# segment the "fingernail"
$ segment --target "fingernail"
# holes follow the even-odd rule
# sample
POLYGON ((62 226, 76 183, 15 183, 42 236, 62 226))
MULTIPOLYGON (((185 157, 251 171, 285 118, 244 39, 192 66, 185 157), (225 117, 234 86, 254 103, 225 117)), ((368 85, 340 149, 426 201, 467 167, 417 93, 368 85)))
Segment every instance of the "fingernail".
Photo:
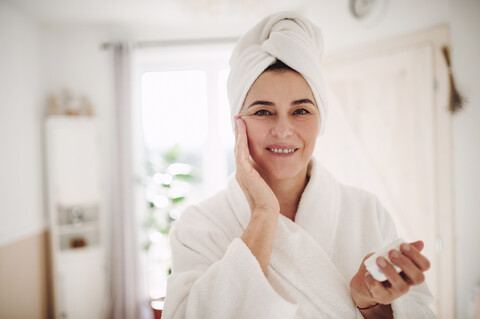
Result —
POLYGON ((398 258, 399 256, 399 252, 396 250, 392 250, 391 253, 391 257, 394 258, 398 258))
POLYGON ((382 267, 386 267, 386 265, 387 265, 385 260, 382 258, 378 258, 377 260, 378 264, 382 267))
POLYGON ((410 249, 411 249, 409 244, 404 243, 403 245, 402 243, 402 248, 406 251, 410 251, 410 249))

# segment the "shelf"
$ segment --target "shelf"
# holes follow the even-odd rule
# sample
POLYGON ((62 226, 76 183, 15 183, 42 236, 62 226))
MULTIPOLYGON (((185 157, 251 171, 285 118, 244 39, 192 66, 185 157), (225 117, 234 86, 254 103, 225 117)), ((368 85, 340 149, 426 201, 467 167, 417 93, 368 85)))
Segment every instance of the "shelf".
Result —
POLYGON ((74 224, 78 222, 86 223, 99 220, 99 208, 98 204, 94 203, 85 203, 81 205, 71 205, 59 204, 57 207, 58 215, 57 223, 61 226, 66 225, 70 225, 74 224))
POLYGON ((89 232, 94 231, 98 231, 100 226, 98 221, 92 221, 88 222, 84 222, 79 225, 73 224, 65 224, 61 225, 58 227, 60 235, 75 234, 89 232))
POLYGON ((86 231, 74 230, 68 232, 60 235, 59 238, 60 250, 63 251, 76 250, 86 248, 93 246, 100 246, 100 232, 98 228, 90 231, 86 231), (74 247, 74 245, 78 247, 74 247))
POLYGON ((88 118, 59 116, 46 118, 45 146, 48 186, 49 220, 51 244, 54 309, 55 317, 70 318, 102 318, 103 306, 106 301, 104 293, 108 283, 106 272, 105 205, 101 149, 98 123, 94 119, 88 118))

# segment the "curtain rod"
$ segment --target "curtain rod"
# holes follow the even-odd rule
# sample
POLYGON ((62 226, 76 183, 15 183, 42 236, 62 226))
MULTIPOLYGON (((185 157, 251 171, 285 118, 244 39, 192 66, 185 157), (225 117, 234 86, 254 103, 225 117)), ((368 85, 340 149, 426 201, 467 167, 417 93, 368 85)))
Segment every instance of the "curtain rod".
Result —
MULTIPOLYGON (((144 48, 162 47, 173 46, 178 46, 201 45, 229 44, 235 44, 238 38, 234 37, 226 37, 222 38, 210 38, 188 39, 180 39, 164 40, 142 41, 134 42, 132 47, 141 49, 144 48)), ((107 50, 113 47, 120 42, 105 42, 101 44, 101 49, 107 50)))

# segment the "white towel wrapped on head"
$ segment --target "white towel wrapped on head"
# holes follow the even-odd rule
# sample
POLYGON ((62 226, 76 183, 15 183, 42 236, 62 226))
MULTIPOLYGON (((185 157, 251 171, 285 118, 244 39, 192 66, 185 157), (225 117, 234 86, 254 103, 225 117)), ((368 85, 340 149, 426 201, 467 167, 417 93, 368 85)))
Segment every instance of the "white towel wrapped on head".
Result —
POLYGON ((279 60, 301 74, 310 86, 320 112, 321 121, 320 134, 324 131, 327 114, 326 92, 320 64, 323 53, 323 39, 320 29, 312 23, 295 12, 281 12, 265 18, 244 35, 237 43, 230 60, 230 73, 227 88, 232 118, 239 113, 249 89, 261 73, 269 66, 279 60))

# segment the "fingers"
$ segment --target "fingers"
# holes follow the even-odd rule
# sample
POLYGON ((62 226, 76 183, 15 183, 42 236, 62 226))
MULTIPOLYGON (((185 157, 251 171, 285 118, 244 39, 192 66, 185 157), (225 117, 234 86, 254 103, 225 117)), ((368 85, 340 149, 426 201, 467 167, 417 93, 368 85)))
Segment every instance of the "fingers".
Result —
POLYGON ((393 249, 389 253, 389 259, 397 266, 401 268, 402 272, 398 273, 392 264, 386 258, 380 257, 376 260, 377 264, 387 278, 387 281, 381 282, 377 281, 367 272, 365 276, 365 283, 369 290, 373 300, 382 304, 388 304, 402 295, 406 294, 409 290, 410 286, 421 284, 425 281, 424 271, 428 270, 430 266, 429 260, 419 252, 425 247, 422 241, 418 241, 409 244, 405 243, 401 245, 400 250, 393 249))
POLYGON ((386 259, 380 256, 377 260, 377 264, 388 279, 387 281, 381 282, 376 280, 367 272, 365 275, 365 283, 369 290, 372 298, 372 300, 385 305, 389 304, 394 300, 409 291, 409 285, 386 259))
POLYGON ((236 137, 236 145, 235 150, 237 162, 237 164, 242 165, 242 161, 248 161, 249 159, 249 151, 248 146, 246 126, 244 121, 238 116, 235 117, 236 137))
POLYGON ((363 264, 368 258, 374 254, 373 252, 368 254, 367 254, 362 261, 362 266, 364 266, 364 264, 363 264))
POLYGON ((410 245, 413 245, 418 251, 422 251, 424 247, 424 245, 423 241, 419 240, 421 241, 418 241, 410 243, 410 245))
POLYGON ((240 116, 234 116, 234 122, 235 144, 235 146, 238 140, 238 125, 237 121, 239 117, 240 116))
POLYGON ((248 178, 247 176, 254 177, 258 174, 252 165, 250 158, 250 153, 248 145, 247 130, 245 121, 239 116, 235 119, 237 135, 236 137, 237 139, 235 149, 236 160, 237 168, 237 176, 244 176, 248 178))
MULTIPOLYGON (((398 250, 392 250, 389 254, 390 260, 396 265, 401 268, 403 272, 406 276, 406 280, 409 284, 414 285, 422 284, 425 279, 423 272, 423 270, 418 267, 410 258, 404 255, 398 250)), ((402 279, 403 281, 403 276, 402 279)))
POLYGON ((236 116, 234 117, 235 135, 235 155, 237 151, 237 147, 239 140, 239 133, 240 135, 239 128, 239 122, 240 116, 236 116))
POLYGON ((401 295, 407 293, 409 289, 409 285, 401 276, 390 263, 388 260, 380 256, 377 260, 377 264, 381 269, 383 273, 387 278, 389 283, 390 283, 391 287, 386 286, 392 292, 390 293, 395 293, 401 295))
POLYGON ((367 285, 370 295, 371 299, 381 304, 388 304, 392 302, 391 294, 384 285, 380 282, 376 280, 367 272, 365 274, 365 284, 367 285))
POLYGON ((429 269, 430 267, 430 263, 428 259, 423 255, 420 252, 420 250, 423 249, 423 242, 420 241, 421 245, 421 249, 416 248, 420 246, 416 245, 408 244, 402 244, 400 249, 401 249, 402 254, 406 256, 423 272, 429 269))
POLYGON ((365 274, 365 282, 370 291, 370 294, 374 286, 376 281, 367 271, 365 274))

